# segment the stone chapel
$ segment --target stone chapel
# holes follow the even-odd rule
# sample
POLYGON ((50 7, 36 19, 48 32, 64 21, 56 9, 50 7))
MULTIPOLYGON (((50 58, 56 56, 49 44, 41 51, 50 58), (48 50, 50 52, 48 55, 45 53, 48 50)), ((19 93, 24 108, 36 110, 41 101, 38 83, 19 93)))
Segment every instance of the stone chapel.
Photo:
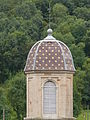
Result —
POLYGON ((29 52, 27 59, 26 64, 24 71, 26 75, 27 95, 27 109, 26 113, 27 113, 25 120, 33 120, 31 119, 38 120, 44 120, 48 119, 59 120, 74 120, 73 115, 73 75, 75 71, 72 55, 68 47, 64 43, 59 40, 56 40, 52 35, 52 29, 48 29, 47 31, 48 33, 47 37, 37 42, 33 46, 29 52))

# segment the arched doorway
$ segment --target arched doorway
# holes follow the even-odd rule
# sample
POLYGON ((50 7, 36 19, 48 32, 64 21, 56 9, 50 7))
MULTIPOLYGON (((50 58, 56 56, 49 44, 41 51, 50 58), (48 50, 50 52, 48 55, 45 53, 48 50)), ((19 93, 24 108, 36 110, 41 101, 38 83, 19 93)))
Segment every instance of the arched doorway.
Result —
POLYGON ((55 116, 56 112, 56 87, 55 83, 51 81, 47 81, 44 85, 43 90, 43 114, 46 114, 50 115, 54 114, 55 116))

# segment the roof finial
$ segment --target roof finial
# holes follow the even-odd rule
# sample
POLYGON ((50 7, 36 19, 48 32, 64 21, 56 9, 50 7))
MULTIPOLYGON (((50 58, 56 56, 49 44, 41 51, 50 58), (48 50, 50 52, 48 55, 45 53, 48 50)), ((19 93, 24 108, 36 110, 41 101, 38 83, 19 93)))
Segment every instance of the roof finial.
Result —
POLYGON ((47 31, 48 35, 45 39, 44 37, 44 40, 55 40, 55 39, 52 35, 53 30, 51 28, 51 23, 50 25, 51 21, 51 12, 50 1, 52 0, 49 0, 49 10, 48 8, 49 12, 49 26, 48 24, 49 28, 47 31))
POLYGON ((53 30, 49 28, 47 31, 48 35, 51 36, 53 31, 53 30))
POLYGON ((49 12, 49 30, 51 27, 51 23, 50 25, 51 19, 50 21, 51 17, 50 19, 51 15, 51 11, 50 2, 49 0, 49 10, 48 8, 49 12))
POLYGON ((48 29, 47 31, 48 35, 45 39, 44 37, 44 40, 56 40, 52 35, 52 31, 53 33, 52 29, 48 29))
POLYGON ((50 7, 51 0, 49 0, 49 10, 48 8, 49 12, 49 29, 47 31, 48 35, 51 36, 53 31, 51 28, 51 5, 50 7))

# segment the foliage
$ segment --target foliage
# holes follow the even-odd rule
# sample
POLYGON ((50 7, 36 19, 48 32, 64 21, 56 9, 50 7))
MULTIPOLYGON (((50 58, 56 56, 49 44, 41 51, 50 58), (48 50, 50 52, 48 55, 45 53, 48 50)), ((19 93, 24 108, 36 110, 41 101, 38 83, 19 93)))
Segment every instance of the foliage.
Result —
POLYGON ((48 29, 48 22, 49 16, 48 11, 49 3, 50 1, 51 7, 51 16, 50 20, 51 28, 53 29, 55 37, 60 40, 67 44, 71 51, 74 59, 75 67, 77 71, 74 77, 74 116, 77 116, 84 107, 86 104, 90 104, 90 93, 87 91, 90 91, 90 58, 90 0, 35 0, 0 0, 0 115, 2 112, 1 108, 2 109, 4 108, 8 110, 9 108, 12 110, 9 110, 7 119, 10 120, 17 120, 15 119, 21 120, 25 114, 25 79, 23 73, 21 72, 24 68, 27 55, 30 49, 35 42, 39 40, 44 38, 46 34, 46 30, 48 29))
POLYGON ((18 73, 12 78, 8 81, 8 98, 11 104, 11 105, 16 113, 17 114, 17 118, 18 120, 22 120, 25 116, 26 102, 26 93, 25 95, 26 91, 26 83, 24 74, 20 72, 21 73, 18 73))
POLYGON ((74 61, 76 68, 78 67, 82 67, 83 64, 85 60, 85 56, 84 49, 84 44, 82 43, 77 44, 79 45, 72 44, 70 48, 73 56, 74 61))
POLYGON ((83 18, 82 19, 88 20, 90 16, 90 8, 84 7, 78 7, 74 10, 74 14, 79 18, 83 18))
POLYGON ((55 23, 60 22, 63 18, 64 20, 64 17, 68 14, 68 10, 67 7, 66 7, 62 4, 60 4, 56 3, 53 7, 53 15, 55 23), (57 19, 56 20, 56 18, 57 18, 57 19), (60 21, 60 19, 61 19, 61 20, 60 21))
POLYGON ((9 101, 8 100, 7 95, 7 91, 4 87, 0 87, 0 120, 4 119, 3 118, 3 109, 5 112, 5 116, 7 119, 8 120, 15 120, 16 119, 15 114, 15 112, 14 112, 12 107, 11 106, 9 101))
POLYGON ((6 98, 4 94, 4 90, 1 86, 0 88, 0 120, 2 118, 3 108, 4 110, 7 106, 6 98))
POLYGON ((90 119, 90 114, 88 116, 87 116, 88 112, 89 114, 90 112, 90 110, 84 110, 84 112, 83 110, 79 116, 78 116, 77 120, 83 120, 88 119, 86 118, 89 116, 90 119))
POLYGON ((84 87, 82 95, 82 100, 84 107, 86 105, 90 105, 90 91, 89 93, 90 89, 90 58, 87 58, 83 65, 83 70, 85 70, 85 76, 86 74, 85 78, 84 87))
POLYGON ((88 30, 86 34, 83 39, 84 39, 85 43, 85 49, 86 55, 90 57, 90 30, 88 30))
POLYGON ((79 115, 77 114, 80 114, 82 107, 81 103, 82 99, 82 95, 84 87, 85 71, 83 71, 79 68, 77 68, 77 70, 75 74, 74 81, 74 115, 75 117, 79 115))

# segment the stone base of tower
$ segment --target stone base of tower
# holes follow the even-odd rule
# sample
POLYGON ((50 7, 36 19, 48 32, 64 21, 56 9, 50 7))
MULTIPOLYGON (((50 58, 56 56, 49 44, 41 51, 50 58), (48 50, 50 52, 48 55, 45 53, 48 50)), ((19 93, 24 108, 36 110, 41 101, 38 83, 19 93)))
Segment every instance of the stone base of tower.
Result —
POLYGON ((72 117, 74 118, 66 118, 54 119, 50 119, 38 118, 24 118, 24 120, 76 120, 76 118, 72 117))

